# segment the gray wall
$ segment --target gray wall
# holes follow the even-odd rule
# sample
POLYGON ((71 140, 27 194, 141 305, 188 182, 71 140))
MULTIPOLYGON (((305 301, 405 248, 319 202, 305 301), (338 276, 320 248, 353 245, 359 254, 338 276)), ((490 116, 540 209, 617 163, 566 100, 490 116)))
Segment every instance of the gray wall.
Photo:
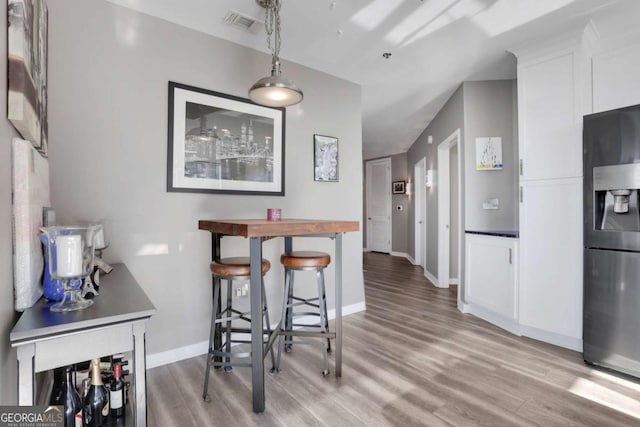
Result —
MULTIPOLYGON (((408 222, 409 214, 408 203, 409 195, 392 194, 392 251, 400 253, 408 253, 408 222), (397 210, 397 206, 402 206, 402 211, 397 210)), ((397 155, 388 156, 391 160, 391 181, 405 181, 409 180, 410 176, 407 171, 407 153, 395 154, 397 155)), ((363 192, 364 196, 363 201, 363 247, 367 248, 366 231, 366 186, 363 186, 363 192)), ((366 160, 363 164, 363 180, 366 182, 366 160)), ((367 159, 367 161, 382 159, 380 158, 374 158, 372 159, 367 159)))
MULTIPOLYGON (((407 253, 408 211, 407 207, 408 203, 408 195, 404 194, 392 194, 392 251, 402 253, 407 253), (402 207, 402 211, 397 209, 398 205, 402 207)), ((407 172, 407 158, 406 153, 391 156, 392 167, 391 176, 393 181, 407 181, 409 176, 407 172)))
MULTIPOLYGON (((9 342, 9 334, 17 318, 17 314, 14 310, 12 244, 12 218, 11 195, 12 191, 11 164, 11 139, 18 134, 7 119, 6 107, 7 103, 7 61, 3 60, 2 65, 4 78, 0 80, 0 154, 0 243, 0 296, 0 404, 16 404, 16 364, 15 351, 11 349, 9 342)), ((0 9, 1 22, 0 27, 0 57, 7 58, 6 2, 2 2, 0 9)))
MULTIPOLYGON (((147 340, 149 354, 206 341, 211 310, 210 249, 210 234, 196 230, 199 218, 265 217, 267 207, 282 207, 284 217, 331 218, 361 221, 362 215, 362 175, 361 92, 358 85, 285 61, 283 72, 303 89, 306 97, 301 105, 288 108, 286 120, 286 197, 272 197, 169 193, 165 191, 167 143, 167 80, 245 97, 249 86, 270 71, 270 56, 99 0, 58 0, 49 2, 50 92, 49 112, 52 200, 60 221, 67 223, 82 219, 103 220, 111 245, 104 254, 108 261, 124 261, 159 310, 149 322, 147 340), (339 137, 340 183, 313 182, 313 133, 339 137)), ((344 239, 344 305, 364 303, 361 233, 347 233, 344 239)), ((265 278, 273 318, 278 318, 283 275, 277 263, 284 243, 279 238, 264 244, 264 254, 274 265, 265 278)), ((248 253, 248 240, 239 238, 224 238, 221 249, 228 256, 248 253)), ((326 239, 302 239, 294 241, 294 248, 314 248, 333 253, 333 242, 326 239)), ((333 306, 333 264, 326 275, 329 304, 333 306)), ((311 288, 313 280, 303 282, 311 288)))
MULTIPOLYGON (((434 169, 434 178, 437 174, 437 146, 457 129, 461 128, 461 138, 458 153, 464 166, 461 175, 462 206, 456 207, 462 211, 464 229, 485 230, 518 230, 517 165, 517 131, 515 123, 517 119, 517 101, 514 93, 516 86, 513 80, 464 82, 451 97, 408 151, 407 156, 407 168, 413 176, 413 165, 426 155, 428 169, 434 169), (476 171, 475 166, 475 137, 502 136, 504 169, 500 171, 476 171), (501 209, 493 211, 482 210, 482 200, 498 196, 501 209), (433 144, 427 144, 428 135, 433 135, 433 144)), ((438 216, 437 198, 438 184, 436 179, 434 186, 427 190, 427 269, 433 276, 438 277, 437 260, 438 240, 437 236, 438 216)), ((408 212, 408 251, 413 258, 415 252, 414 219, 414 208, 410 200, 408 212)), ((464 247, 460 259, 461 275, 458 279, 462 284, 464 276, 464 247)), ((457 269, 454 263, 456 257, 451 256, 451 275, 453 278, 457 269)), ((452 227, 451 250, 457 243, 453 236, 456 231, 452 227)), ((464 290, 460 287, 462 295, 464 290)))
MULTIPOLYGON (((459 128, 461 132, 461 137, 464 141, 464 120, 463 88, 461 84, 407 152, 407 167, 412 178, 415 183, 414 166, 422 157, 426 157, 427 169, 433 169, 435 178, 437 167, 437 146, 459 128), (428 144, 427 139, 429 135, 433 135, 433 144, 428 144)), ((437 179, 435 185, 427 189, 426 196, 427 213, 426 217, 427 227, 426 268, 433 276, 437 277, 438 249, 437 229, 438 225, 437 193, 438 189, 437 179)), ((414 211, 413 199, 410 198, 408 212, 408 252, 415 259, 414 211)))
POLYGON ((465 172, 466 180, 465 213, 467 230, 516 230, 518 225, 517 168, 517 143, 514 139, 514 111, 516 107, 513 94, 514 80, 464 82, 465 135, 465 172), (504 169, 495 171, 476 170, 475 163, 476 137, 501 137, 504 169), (489 198, 499 198, 499 210, 483 210, 483 201, 489 198))

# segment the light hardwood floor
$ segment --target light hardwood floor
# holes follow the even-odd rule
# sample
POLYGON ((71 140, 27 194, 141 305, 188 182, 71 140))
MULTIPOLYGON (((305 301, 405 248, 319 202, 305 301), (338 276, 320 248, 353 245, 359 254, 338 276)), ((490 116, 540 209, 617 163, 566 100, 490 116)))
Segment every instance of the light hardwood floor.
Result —
POLYGON ((322 360, 318 346, 295 345, 293 352, 283 356, 282 372, 266 376, 266 412, 257 416, 251 410, 250 371, 245 368, 236 368, 230 373, 212 371, 210 386, 211 403, 201 399, 205 356, 194 358, 149 370, 147 375, 149 419, 150 426, 457 426, 583 425, 588 426, 640 426, 640 384, 592 369, 583 363, 581 354, 510 334, 470 315, 457 311, 455 289, 436 289, 422 276, 422 270, 404 259, 375 253, 365 253, 364 272, 367 310, 344 318, 344 359, 342 379, 321 376, 322 360))

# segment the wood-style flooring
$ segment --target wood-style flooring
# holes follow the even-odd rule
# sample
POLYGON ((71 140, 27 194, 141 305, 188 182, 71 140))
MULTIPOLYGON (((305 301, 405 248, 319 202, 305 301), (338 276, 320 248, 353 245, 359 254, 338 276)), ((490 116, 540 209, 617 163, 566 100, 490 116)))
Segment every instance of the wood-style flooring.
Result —
POLYGON ((148 370, 148 420, 151 426, 469 426, 477 425, 490 426, 640 426, 640 384, 595 370, 582 363, 581 354, 510 334, 471 315, 462 314, 456 308, 456 289, 436 289, 425 279, 420 268, 401 258, 375 253, 364 253, 364 270, 367 311, 344 317, 344 345, 343 378, 321 376, 322 360, 319 346, 299 345, 283 357, 282 370, 278 375, 266 374, 266 412, 258 415, 252 413, 250 369, 236 368, 230 373, 212 371, 210 383, 211 403, 204 402, 201 397, 206 356, 202 356, 148 370))

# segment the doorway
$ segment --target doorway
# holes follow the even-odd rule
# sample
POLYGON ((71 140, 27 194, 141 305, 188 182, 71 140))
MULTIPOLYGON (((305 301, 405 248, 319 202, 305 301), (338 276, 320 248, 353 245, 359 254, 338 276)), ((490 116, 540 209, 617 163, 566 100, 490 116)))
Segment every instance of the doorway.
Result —
POLYGON ((462 174, 462 150, 460 140, 460 128, 438 145, 437 153, 438 161, 437 181, 438 185, 438 280, 437 287, 448 288, 453 279, 454 284, 459 282, 461 271, 461 255, 463 230, 462 225, 462 196, 461 192, 462 174), (452 151, 454 149, 453 156, 457 160, 455 164, 457 170, 452 180, 451 173, 452 169, 451 165, 452 151), (451 199, 452 193, 455 199, 453 205, 451 199), (452 233, 454 241, 452 245, 452 233), (454 248, 453 254, 450 250, 454 248), (452 266, 454 271, 452 276, 452 266))
POLYGON ((414 264, 420 266, 426 270, 426 182, 425 178, 426 174, 426 158, 423 158, 414 165, 414 234, 414 264))
POLYGON ((391 223, 391 158, 385 158, 366 162, 366 188, 367 250, 386 253, 391 253, 391 240, 392 236, 391 223))

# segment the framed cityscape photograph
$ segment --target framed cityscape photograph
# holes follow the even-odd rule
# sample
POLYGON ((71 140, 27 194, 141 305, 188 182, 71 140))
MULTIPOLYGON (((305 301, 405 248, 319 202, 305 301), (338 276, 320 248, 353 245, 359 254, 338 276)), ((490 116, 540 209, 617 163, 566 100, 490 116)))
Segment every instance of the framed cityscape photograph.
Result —
POLYGON ((168 125, 167 192, 194 192, 269 195, 284 196, 284 173, 285 109, 261 106, 246 99, 169 81, 168 125))
POLYGON ((314 181, 322 181, 337 182, 339 177, 338 138, 314 134, 314 181))

